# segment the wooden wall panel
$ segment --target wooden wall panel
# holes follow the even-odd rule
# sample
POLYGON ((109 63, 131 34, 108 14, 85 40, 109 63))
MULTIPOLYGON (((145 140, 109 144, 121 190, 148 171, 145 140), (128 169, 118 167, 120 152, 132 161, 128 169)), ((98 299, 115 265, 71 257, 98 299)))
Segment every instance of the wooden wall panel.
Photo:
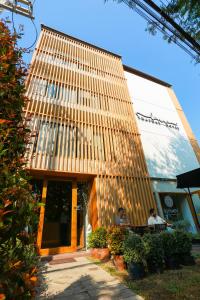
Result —
POLYGON ((154 205, 153 195, 140 139, 120 57, 58 32, 47 27, 43 26, 39 40, 34 54, 27 82, 27 95, 30 100, 25 110, 25 114, 31 116, 30 126, 36 135, 32 140, 31 150, 27 153, 29 161, 28 168, 34 170, 39 170, 78 174, 95 174, 96 201, 99 225, 111 225, 114 221, 114 215, 120 205, 127 208, 129 217, 133 223, 138 224, 146 223, 149 208, 154 205))
POLYGON ((89 217, 89 221, 91 225, 93 230, 99 226, 98 219, 98 214, 97 201, 96 184, 96 178, 92 181, 91 186, 89 201, 88 207, 89 213, 88 211, 89 217))
POLYGON ((44 205, 40 207, 40 214, 38 227, 37 238, 37 245, 39 249, 41 248, 42 240, 43 225, 44 221, 45 210, 45 206, 44 206, 46 202, 47 188, 47 180, 44 180, 43 184, 42 197, 42 202, 44 205))
POLYGON ((77 183, 78 182, 74 181, 72 183, 72 214, 71 231, 71 247, 75 249, 77 245, 77 183))

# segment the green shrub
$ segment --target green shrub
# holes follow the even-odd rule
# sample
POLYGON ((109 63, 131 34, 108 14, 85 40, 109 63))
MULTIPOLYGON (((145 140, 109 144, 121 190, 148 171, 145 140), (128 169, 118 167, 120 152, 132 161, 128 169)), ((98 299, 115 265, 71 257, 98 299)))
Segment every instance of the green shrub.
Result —
POLYGON ((180 231, 176 230, 178 231, 174 231, 173 233, 175 240, 175 254, 178 255, 190 255, 192 247, 192 243, 191 238, 186 232, 180 231))
POLYGON ((160 234, 145 234, 142 239, 144 245, 145 255, 146 261, 152 265, 156 267, 161 267, 163 263, 164 256, 163 245, 162 240, 160 234))
POLYGON ((106 248, 107 246, 107 231, 104 227, 100 227, 98 228, 89 234, 88 239, 88 244, 89 248, 106 248))
POLYGON ((196 234, 192 233, 192 235, 190 232, 191 239, 199 240, 200 242, 200 233, 194 233, 196 234))
POLYGON ((126 238, 124 242, 124 260, 128 263, 143 263, 144 261, 145 255, 144 246, 142 240, 142 238, 138 235, 131 233, 126 238))
POLYGON ((12 34, 4 21, 0 21, 0 292, 1 298, 12 299, 30 299, 34 297, 37 280, 37 269, 38 259, 35 246, 36 236, 35 228, 37 228, 37 202, 34 198, 30 190, 29 179, 25 171, 26 163, 25 156, 27 144, 31 141, 30 133, 26 126, 26 120, 23 119, 23 107, 27 104, 25 96, 25 89, 24 82, 26 74, 26 70, 22 60, 22 50, 17 48, 17 33, 12 34))
POLYGON ((189 231, 190 227, 190 222, 186 220, 178 220, 180 221, 173 222, 173 228, 176 230, 181 230, 187 232, 189 231))
POLYGON ((190 235, 188 233, 181 231, 177 231, 179 230, 175 231, 171 232, 173 233, 165 232, 161 233, 161 236, 163 245, 164 253, 165 257, 170 257, 174 255, 178 256, 184 254, 190 254, 192 248, 192 244, 190 235))
POLYGON ((175 245, 176 247, 176 242, 175 237, 173 233, 164 231, 165 232, 160 233, 160 235, 163 247, 164 255, 164 257, 172 257, 176 252, 175 245))
POLYGON ((126 229, 125 229, 121 227, 113 227, 108 230, 107 238, 108 244, 108 248, 109 248, 112 255, 122 255, 123 253, 123 248, 124 244, 123 244, 125 237, 126 233, 126 229))

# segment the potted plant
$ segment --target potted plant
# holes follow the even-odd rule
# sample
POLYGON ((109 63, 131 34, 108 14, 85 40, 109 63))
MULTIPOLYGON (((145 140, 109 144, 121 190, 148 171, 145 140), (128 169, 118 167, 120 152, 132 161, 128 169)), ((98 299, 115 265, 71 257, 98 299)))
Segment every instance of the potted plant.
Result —
POLYGON ((171 232, 163 231, 165 232, 160 233, 160 236, 162 241, 164 253, 164 260, 167 268, 170 269, 176 269, 180 267, 180 264, 176 254, 177 253, 176 246, 176 242, 175 235, 171 232))
POLYGON ((115 266, 119 271, 123 271, 126 267, 126 265, 123 256, 123 243, 125 238, 126 230, 127 229, 117 226, 119 227, 115 226, 117 227, 113 227, 108 230, 107 241, 108 239, 108 247, 110 251, 111 255, 112 253, 113 262, 115 266))
POLYGON ((185 265, 194 265, 195 263, 193 256, 191 254, 192 247, 192 243, 191 238, 188 233, 182 231, 178 231, 178 230, 173 232, 176 242, 176 253, 177 259, 178 259, 180 264, 185 265))
POLYGON ((143 278, 145 274, 144 269, 144 261, 145 255, 144 246, 142 240, 142 239, 139 235, 131 233, 126 238, 124 242, 124 260, 127 262, 129 275, 131 279, 139 279, 143 278))
POLYGON ((175 222, 173 222, 173 229, 186 232, 190 232, 189 231, 191 227, 190 222, 187 220, 179 220, 175 222))
POLYGON ((195 233, 197 234, 192 234, 192 244, 200 246, 200 233, 195 233))
POLYGON ((149 234, 145 234, 142 239, 144 246, 145 254, 145 258, 147 263, 148 271, 151 273, 162 273, 163 271, 163 266, 164 254, 162 240, 160 236, 160 234, 153 234, 147 233, 149 234))
POLYGON ((105 261, 109 259, 110 254, 109 250, 107 246, 107 232, 105 228, 104 227, 100 227, 98 228, 89 234, 88 239, 88 244, 89 248, 93 248, 91 250, 91 255, 96 258, 102 260, 100 261, 105 261))

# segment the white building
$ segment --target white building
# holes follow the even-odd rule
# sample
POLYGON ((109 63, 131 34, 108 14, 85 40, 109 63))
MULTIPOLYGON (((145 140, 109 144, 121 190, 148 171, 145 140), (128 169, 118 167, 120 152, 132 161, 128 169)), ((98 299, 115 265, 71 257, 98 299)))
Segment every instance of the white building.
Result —
POLYGON ((128 67, 124 66, 125 74, 134 111, 143 147, 149 173, 159 214, 165 218, 171 220, 187 220, 190 224, 190 230, 194 232, 198 229, 200 220, 200 199, 198 195, 193 195, 193 204, 190 200, 185 190, 176 188, 176 175, 198 168, 200 160, 199 147, 181 107, 170 85, 158 79, 128 67))

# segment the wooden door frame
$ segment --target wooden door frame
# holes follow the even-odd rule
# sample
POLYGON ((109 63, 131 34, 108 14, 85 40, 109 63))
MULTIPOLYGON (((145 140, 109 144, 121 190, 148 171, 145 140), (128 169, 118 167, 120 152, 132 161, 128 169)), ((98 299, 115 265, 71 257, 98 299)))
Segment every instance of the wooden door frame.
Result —
POLYGON ((68 178, 64 180, 60 178, 59 179, 54 177, 46 177, 43 179, 42 198, 42 204, 43 204, 40 209, 40 214, 38 227, 37 240, 37 245, 39 254, 43 256, 44 255, 49 255, 65 253, 77 251, 77 180, 75 179, 71 179, 71 180, 68 178), (52 180, 67 181, 71 181, 72 183, 72 198, 71 225, 71 246, 66 246, 51 248, 41 248, 42 242, 42 236, 44 224, 45 208, 47 192, 48 181, 52 180))

